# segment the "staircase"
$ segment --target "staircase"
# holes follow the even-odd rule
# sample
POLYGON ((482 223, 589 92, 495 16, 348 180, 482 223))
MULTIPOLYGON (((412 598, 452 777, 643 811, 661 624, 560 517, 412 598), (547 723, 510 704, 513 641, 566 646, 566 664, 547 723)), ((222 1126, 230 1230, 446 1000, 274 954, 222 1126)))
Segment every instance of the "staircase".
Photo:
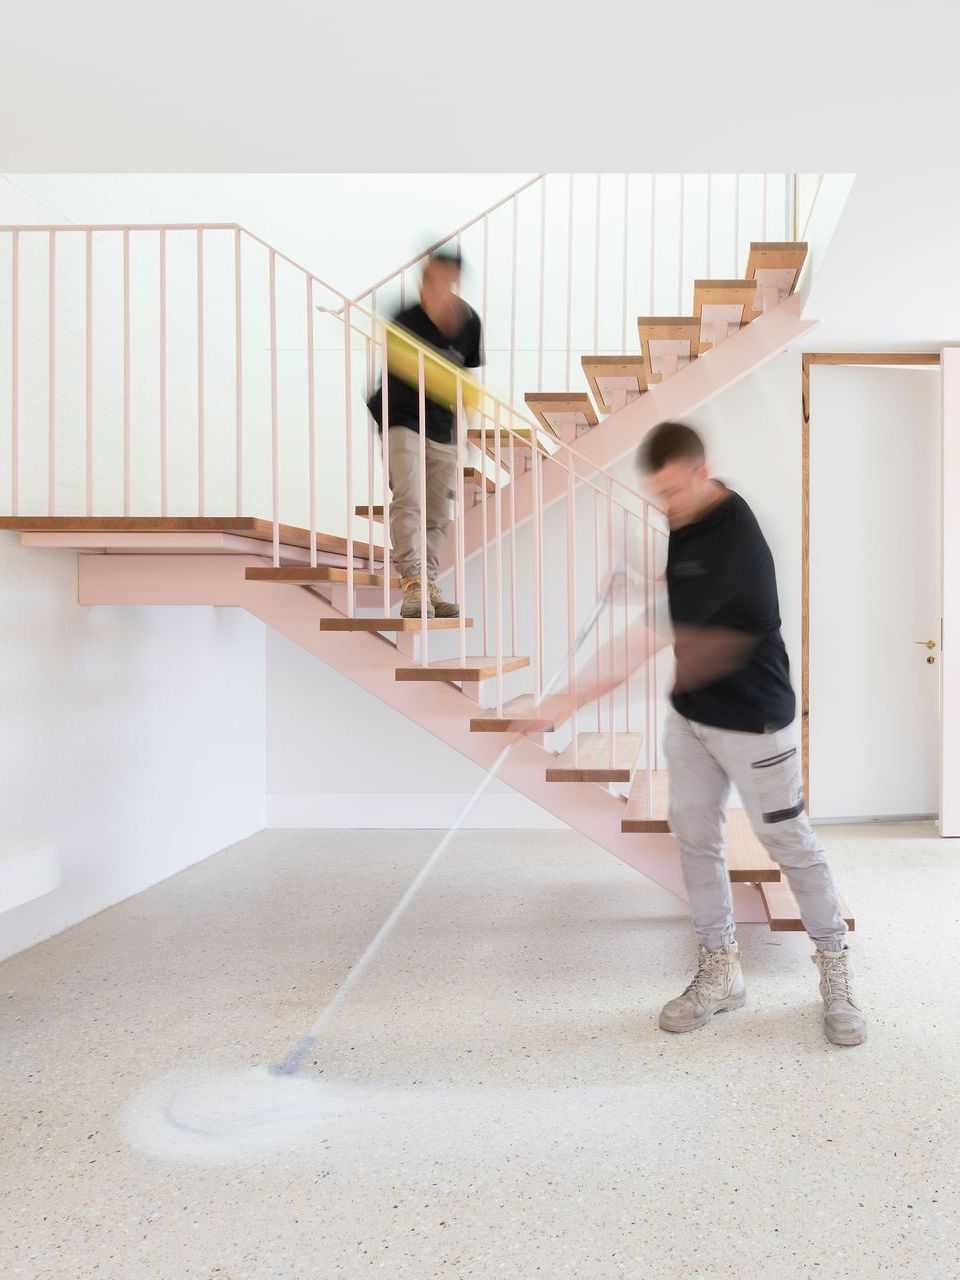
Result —
MULTIPOLYGON (((80 603, 122 605, 197 604, 244 608, 478 764, 490 768, 510 736, 516 740, 499 773, 510 785, 675 895, 685 897, 676 852, 666 821, 666 792, 657 739, 670 673, 653 657, 616 693, 559 721, 539 705, 561 671, 572 691, 585 671, 609 674, 630 669, 629 623, 639 613, 656 619, 666 531, 661 515, 613 469, 656 421, 683 415, 809 330, 795 291, 807 250, 801 242, 752 241, 742 279, 696 279, 690 315, 638 317, 639 352, 583 354, 584 388, 525 392, 526 413, 396 330, 389 323, 238 226, 159 229, 159 405, 159 486, 142 501, 160 506, 157 515, 133 515, 140 490, 130 400, 130 239, 158 228, 119 229, 83 228, 89 265, 93 238, 123 237, 115 295, 124 316, 122 416, 110 448, 98 437, 92 379, 95 326, 87 326, 86 464, 68 501, 82 513, 57 512, 65 485, 55 472, 58 438, 51 393, 42 438, 50 443, 36 484, 37 442, 19 410, 17 306, 25 283, 15 268, 11 502, 0 528, 17 532, 26 546, 77 551, 80 603), (390 514, 385 460, 377 459, 362 402, 398 345, 407 346, 423 394, 443 394, 457 413, 459 461, 453 525, 442 567, 463 616, 458 619, 398 618, 398 586, 381 526, 390 514), (175 236, 197 245, 196 435, 186 453, 174 445, 170 409, 184 389, 170 374, 166 262, 175 236), (298 328, 304 354, 293 433, 278 360, 285 326, 298 328), (228 293, 224 326, 213 333, 211 248, 203 243, 222 231, 233 241, 216 283, 228 293), (209 406, 228 393, 236 411, 235 433, 214 434, 209 406), (258 269, 267 291, 267 314, 248 320, 249 275, 258 269), (336 500, 324 485, 318 438, 343 482, 336 500), (331 430, 318 437, 318 413, 326 424, 343 421, 342 456, 331 457, 331 430), (118 468, 111 496, 100 498, 98 481, 108 460, 118 468), (269 481, 251 495, 253 447, 269 481), (617 570, 624 572, 605 609, 596 609, 598 597, 617 570), (217 384, 209 371, 215 351, 231 367, 217 384), (206 515, 231 491, 233 515, 206 515), (250 391, 251 372, 259 377, 260 402, 250 391), (195 510, 173 515, 174 498, 195 510), (259 357, 251 337, 268 337, 259 357), (629 636, 621 655, 616 632, 629 636), (195 500, 183 498, 195 479, 195 500)), ((727 850, 737 920, 801 929, 796 902, 739 810, 728 815, 727 850)), ((48 374, 51 392, 59 375, 54 352, 70 340, 50 309, 48 374)), ((16 268, 23 237, 69 237, 77 228, 10 229, 16 268)))

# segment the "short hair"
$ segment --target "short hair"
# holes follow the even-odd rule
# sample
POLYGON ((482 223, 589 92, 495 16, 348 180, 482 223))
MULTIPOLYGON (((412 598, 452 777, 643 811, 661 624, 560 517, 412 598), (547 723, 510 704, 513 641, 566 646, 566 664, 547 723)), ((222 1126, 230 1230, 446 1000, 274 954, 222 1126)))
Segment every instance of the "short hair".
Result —
POLYGON ((445 265, 455 267, 457 271, 462 271, 463 267, 463 258, 458 248, 442 247, 430 252, 427 258, 427 263, 432 262, 438 262, 445 265))
POLYGON ((660 424, 644 438, 636 453, 636 467, 645 474, 652 474, 674 461, 686 459, 700 466, 705 460, 705 451, 702 439, 694 429, 680 422, 667 421, 660 424))

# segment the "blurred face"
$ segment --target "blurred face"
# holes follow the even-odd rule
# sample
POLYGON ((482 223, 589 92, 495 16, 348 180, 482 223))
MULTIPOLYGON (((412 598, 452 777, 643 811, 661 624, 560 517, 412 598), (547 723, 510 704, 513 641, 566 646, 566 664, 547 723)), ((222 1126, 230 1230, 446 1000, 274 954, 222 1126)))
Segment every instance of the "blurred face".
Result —
POLYGON ((665 512, 672 528, 679 528, 696 521, 717 499, 719 492, 710 480, 706 465, 681 458, 667 464, 658 471, 644 475, 643 480, 644 487, 656 505, 665 512))
POLYGON ((423 269, 420 291, 421 304, 429 317, 441 330, 452 335, 460 328, 463 315, 463 306, 457 292, 460 279, 460 271, 456 264, 430 258, 423 269))

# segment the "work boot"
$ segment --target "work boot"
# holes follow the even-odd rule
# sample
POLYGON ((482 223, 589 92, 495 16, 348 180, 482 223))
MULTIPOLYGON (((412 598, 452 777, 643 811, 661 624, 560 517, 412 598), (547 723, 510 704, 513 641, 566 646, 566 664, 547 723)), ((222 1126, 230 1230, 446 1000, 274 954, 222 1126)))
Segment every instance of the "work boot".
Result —
POLYGON ((444 600, 437 582, 431 579, 428 585, 430 602, 433 607, 435 616, 439 618, 459 618, 459 608, 457 604, 444 600))
MULTIPOLYGON (((403 593, 400 612, 401 618, 422 618, 421 579, 419 575, 414 577, 401 577, 401 587, 403 593)), ((426 615, 430 620, 436 616, 432 602, 428 595, 426 615)))
POLYGON ((865 1021, 852 993, 847 959, 849 948, 845 946, 840 950, 834 951, 817 950, 811 958, 820 971, 820 991, 824 1004, 824 1029, 828 1040, 837 1045, 858 1045, 866 1040, 865 1021))
POLYGON ((711 950, 701 945, 699 949, 698 966, 695 976, 680 996, 669 1001, 661 1011, 658 1023, 661 1029, 677 1033, 691 1031, 705 1025, 716 1012, 743 1007, 746 997, 738 944, 734 942, 726 949, 711 950))

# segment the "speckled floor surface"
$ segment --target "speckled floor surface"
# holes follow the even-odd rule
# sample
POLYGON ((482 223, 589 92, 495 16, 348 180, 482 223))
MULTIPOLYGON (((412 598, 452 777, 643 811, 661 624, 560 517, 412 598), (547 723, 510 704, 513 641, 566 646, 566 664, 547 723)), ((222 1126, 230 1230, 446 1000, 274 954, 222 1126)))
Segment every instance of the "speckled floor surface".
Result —
POLYGON ((0 1276, 20 1280, 329 1280, 378 1275, 419 1280, 565 1278, 825 1280, 960 1278, 958 936, 960 848, 922 825, 824 829, 844 895, 859 915, 854 974, 871 1026, 867 1046, 838 1050, 822 1039, 816 978, 806 937, 741 928, 749 1005, 686 1037, 659 1032, 655 1012, 686 983, 694 950, 681 904, 572 833, 464 832, 339 1015, 308 1074, 339 1100, 329 1122, 280 1153, 217 1161, 159 1155, 137 1135, 145 1091, 183 1070, 217 1075, 277 1060, 311 1023, 433 847, 436 832, 266 832, 0 966, 0 1276))

